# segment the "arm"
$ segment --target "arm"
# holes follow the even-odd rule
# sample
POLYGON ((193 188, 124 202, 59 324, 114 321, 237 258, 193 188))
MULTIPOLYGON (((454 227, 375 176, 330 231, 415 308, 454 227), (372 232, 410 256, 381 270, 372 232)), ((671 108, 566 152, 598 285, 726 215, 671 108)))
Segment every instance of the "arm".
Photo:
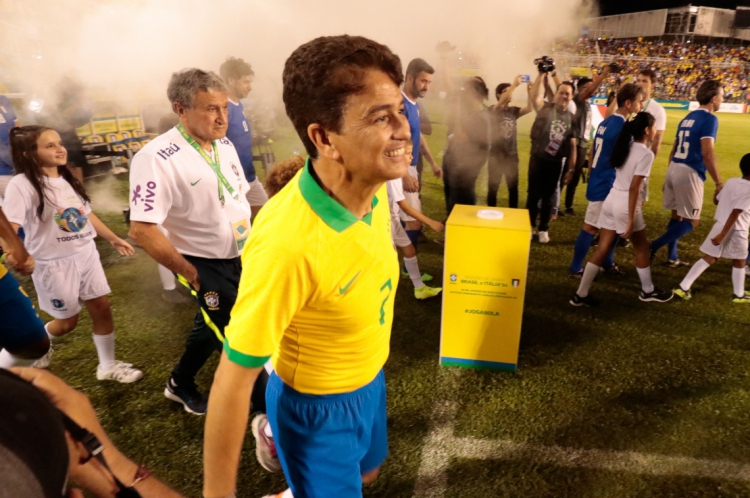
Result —
POLYGON ((248 368, 232 362, 223 351, 212 385, 205 427, 204 446, 204 466, 205 478, 203 495, 208 498, 216 498, 228 496, 236 490, 236 477, 243 443, 245 438, 250 407, 250 397, 255 380, 263 367, 248 368))
POLYGON ((701 141, 702 156, 707 169, 716 186, 716 193, 720 192, 723 187, 723 184, 717 168, 717 161, 714 146, 714 142, 713 138, 702 138, 701 141))
POLYGON ((503 107, 511 101, 513 93, 518 86, 520 85, 521 81, 521 76, 519 75, 514 78, 514 79, 511 85, 506 92, 503 93, 500 97, 497 104, 498 107, 503 107))
POLYGON ((558 75, 556 70, 551 73, 551 75, 553 80, 555 84, 556 88, 560 86, 562 82, 562 81, 558 75))
MULTIPOLYGON (((657 131, 655 135, 654 139, 651 145, 651 149, 654 154, 655 158, 657 156, 660 149, 664 133, 663 129, 662 131, 657 131)), ((670 155, 670 161, 671 159, 671 153, 670 155)))
POLYGON ((28 253, 17 235, 19 225, 10 223, 5 216, 1 208, 0 210, 0 244, 5 252, 7 253, 6 260, 10 266, 23 275, 29 275, 33 272, 34 266, 34 261, 28 253))
POLYGON ((173 272, 185 277, 192 286, 197 290, 200 288, 197 269, 191 264, 181 255, 177 251, 158 228, 156 224, 143 222, 131 221, 131 227, 128 235, 133 238, 153 259, 173 272))
MULTIPOLYGON (((46 370, 29 368, 11 368, 12 372, 34 385, 38 389, 59 409, 79 425, 95 435, 103 446, 103 455, 109 466, 112 474, 126 486, 131 486, 139 466, 121 453, 108 437, 98 420, 90 401, 84 394, 70 387, 63 381, 46 370)), ((109 496, 115 483, 109 474, 95 458, 85 463, 80 463, 90 454, 82 445, 69 439, 69 446, 71 453, 70 478, 97 496, 109 496)), ((135 484, 134 488, 144 498, 169 498, 182 496, 152 476, 150 476, 135 484)))
POLYGON ((434 220, 433 220, 410 206, 405 200, 403 200, 398 202, 399 207, 403 210, 405 214, 429 226, 437 232, 442 232, 444 228, 443 224, 434 220))
POLYGON ((430 149, 427 143, 424 133, 421 135, 420 146, 420 152, 425 158, 430 165, 434 175, 437 178, 441 178, 442 174, 442 170, 438 166, 430 149))
POLYGON ((547 102, 554 102, 554 91, 553 91, 549 82, 549 78, 548 74, 549 73, 545 74, 544 83, 544 93, 545 97, 547 100, 547 102))
POLYGON ((543 107, 544 103, 543 99, 540 94, 540 90, 542 83, 542 73, 539 73, 530 88, 529 100, 532 104, 534 111, 537 112, 543 107))
POLYGON ((577 159, 577 140, 574 138, 570 138, 570 152, 568 158, 566 162, 566 171, 564 175, 563 181, 563 185, 568 185, 572 179, 576 167, 577 159))
POLYGON ((421 104, 419 104, 420 116, 420 130, 423 135, 432 135, 432 125, 426 112, 421 104))
POLYGON ((519 118, 525 115, 530 113, 534 108, 534 104, 531 97, 531 83, 527 87, 527 102, 524 107, 520 109, 519 114, 519 118))
POLYGON ((717 246, 721 244, 738 219, 741 214, 743 213, 743 209, 734 209, 728 218, 721 232, 715 237, 711 239, 712 244, 717 246))
POLYGON ((623 238, 629 238, 632 234, 632 230, 641 190, 645 176, 636 175, 631 182, 628 201, 628 223, 625 231, 622 235, 623 238))
POLYGON ((98 235, 102 236, 104 238, 123 256, 130 256, 134 255, 135 251, 133 247, 129 243, 122 239, 113 232, 92 212, 87 215, 98 235))
POLYGON ((602 83, 610 73, 610 69, 609 66, 605 66, 605 67, 596 78, 588 87, 585 91, 579 93, 579 100, 583 102, 584 101, 589 99, 595 94, 602 83))

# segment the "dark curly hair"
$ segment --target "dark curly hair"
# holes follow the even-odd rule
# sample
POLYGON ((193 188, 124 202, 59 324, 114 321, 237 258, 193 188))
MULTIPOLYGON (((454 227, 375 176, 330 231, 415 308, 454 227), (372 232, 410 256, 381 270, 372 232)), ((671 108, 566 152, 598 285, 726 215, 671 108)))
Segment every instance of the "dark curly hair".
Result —
POLYGON ((297 173, 301 169, 305 166, 305 160, 302 156, 296 155, 291 158, 275 164, 271 169, 268 174, 265 181, 265 188, 269 198, 274 196, 286 186, 297 173))
POLYGON ((345 104, 348 97, 362 92, 365 87, 364 81, 368 70, 378 70, 384 72, 399 87, 403 81, 403 73, 400 59, 386 46, 360 36, 340 35, 342 36, 319 37, 297 48, 286 61, 283 73, 283 99, 287 113, 311 158, 317 158, 317 150, 306 132, 310 124, 316 123, 333 132, 340 132, 345 104))

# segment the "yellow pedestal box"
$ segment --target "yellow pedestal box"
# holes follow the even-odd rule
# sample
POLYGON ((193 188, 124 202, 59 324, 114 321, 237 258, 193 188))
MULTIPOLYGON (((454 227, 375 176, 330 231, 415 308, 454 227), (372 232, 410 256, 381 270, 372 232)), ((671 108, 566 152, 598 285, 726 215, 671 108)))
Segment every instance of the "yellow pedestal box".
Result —
POLYGON ((531 231, 528 210, 456 205, 446 224, 446 231, 440 357, 440 365, 515 371, 517 364, 528 267, 531 231))

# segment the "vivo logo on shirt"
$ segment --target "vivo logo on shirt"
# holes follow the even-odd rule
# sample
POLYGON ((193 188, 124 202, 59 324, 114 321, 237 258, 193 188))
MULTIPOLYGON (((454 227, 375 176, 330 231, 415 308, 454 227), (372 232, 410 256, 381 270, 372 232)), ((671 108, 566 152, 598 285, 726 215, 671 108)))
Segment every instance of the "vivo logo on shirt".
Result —
POLYGON ((133 192, 133 196, 131 201, 135 207, 136 205, 137 207, 139 199, 144 205, 144 212, 148 212, 154 209, 153 205, 155 201, 155 196, 156 182, 150 181, 146 184, 146 188, 145 199, 142 193, 142 189, 141 185, 137 185, 133 192))
POLYGON ((170 143, 170 144, 167 148, 163 149, 156 153, 161 157, 161 158, 166 160, 167 158, 180 150, 179 146, 173 143, 170 143))

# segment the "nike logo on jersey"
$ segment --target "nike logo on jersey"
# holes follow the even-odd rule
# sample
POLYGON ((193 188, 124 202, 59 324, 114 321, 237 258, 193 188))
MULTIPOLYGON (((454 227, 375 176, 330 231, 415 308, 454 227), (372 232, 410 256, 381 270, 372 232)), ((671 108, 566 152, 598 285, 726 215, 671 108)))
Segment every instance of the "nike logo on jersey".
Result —
POLYGON ((195 186, 196 184, 202 180, 202 178, 194 182, 191 182, 191 186, 195 186))
POLYGON ((339 293, 340 295, 344 295, 348 290, 357 278, 361 271, 360 271, 343 287, 339 287, 339 293))

